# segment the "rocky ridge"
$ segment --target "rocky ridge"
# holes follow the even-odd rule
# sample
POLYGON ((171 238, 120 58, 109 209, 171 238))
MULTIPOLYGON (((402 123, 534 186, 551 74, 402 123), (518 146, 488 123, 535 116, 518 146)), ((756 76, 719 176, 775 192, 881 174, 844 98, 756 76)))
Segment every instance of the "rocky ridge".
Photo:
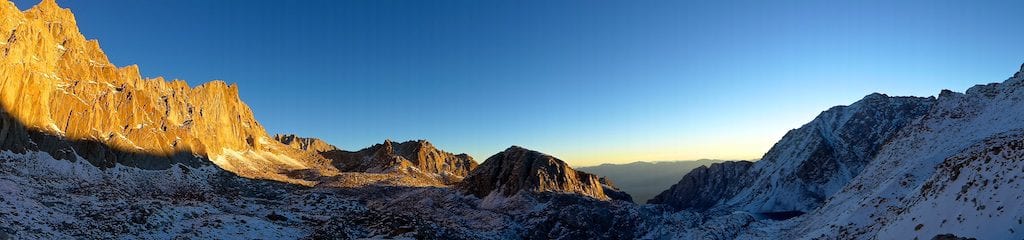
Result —
POLYGON ((437 149, 434 145, 425 140, 408 141, 399 143, 395 143, 390 140, 385 140, 384 142, 358 151, 352 152, 340 150, 334 150, 321 153, 324 157, 332 160, 333 164, 342 171, 347 172, 380 173, 392 173, 410 175, 423 175, 428 178, 433 178, 444 184, 451 184, 459 181, 477 167, 477 163, 468 154, 455 154, 437 149))
POLYGON ((705 171, 692 171, 677 184, 660 195, 650 203, 665 203, 681 209, 706 210, 713 208, 727 212, 742 210, 757 213, 797 213, 808 212, 821 205, 823 201, 842 188, 861 172, 864 167, 875 157, 879 150, 903 128, 922 116, 934 105, 935 98, 895 97, 874 93, 848 106, 837 106, 823 112, 808 124, 789 132, 760 160, 754 163, 741 163, 713 166, 705 171))
POLYGON ((928 238, 935 235, 953 233, 957 235, 982 239, 1016 239, 1024 237, 1024 212, 1008 206, 1021 204, 1024 178, 1016 169, 1020 169, 1020 132, 1024 127, 1024 65, 1021 70, 1003 82, 975 86, 962 93, 945 90, 940 93, 934 105, 926 114, 907 126, 879 150, 875 157, 858 176, 802 220, 803 224, 788 234, 804 236, 838 236, 842 238, 873 238, 886 239, 909 238, 928 238))
POLYGON ((274 134, 273 139, 290 147, 300 150, 313 153, 322 153, 332 151, 341 150, 335 146, 328 143, 320 139, 316 138, 308 138, 296 136, 295 134, 274 134))
POLYGON ((731 193, 738 192, 740 188, 745 187, 740 180, 753 163, 748 161, 726 161, 728 162, 714 163, 709 166, 701 166, 684 175, 679 182, 650 200, 646 203, 653 204, 663 204, 682 209, 707 209, 712 207, 719 203, 720 199, 712 196, 727 196, 731 193))

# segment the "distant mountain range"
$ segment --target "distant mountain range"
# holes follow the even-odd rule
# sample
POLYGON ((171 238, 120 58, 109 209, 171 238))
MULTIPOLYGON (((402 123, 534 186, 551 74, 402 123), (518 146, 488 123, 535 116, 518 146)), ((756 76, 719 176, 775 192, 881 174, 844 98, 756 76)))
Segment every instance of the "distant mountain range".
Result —
POLYGON ((216 81, 190 88, 185 82, 141 78, 137 66, 115 67, 95 41, 84 39, 70 10, 60 8, 54 0, 47 0, 24 12, 7 0, 0 7, 0 111, 0 239, 614 239, 1024 239, 1024 157, 1024 66, 1004 82, 973 86, 963 94, 945 90, 936 97, 895 97, 875 93, 849 105, 830 108, 802 127, 790 131, 759 161, 701 161, 607 165, 575 169, 556 157, 513 145, 478 164, 471 156, 444 151, 425 140, 379 143, 358 151, 343 151, 321 140, 291 135, 269 136, 239 96, 237 85, 216 81))
POLYGON ((632 196, 634 201, 638 203, 644 203, 655 196, 679 181, 681 177, 690 171, 701 166, 705 166, 715 163, 724 162, 721 160, 713 160, 704 159, 700 160, 678 161, 637 162, 622 164, 604 164, 596 166, 584 167, 576 168, 579 170, 606 177, 613 180, 616 186, 632 196))

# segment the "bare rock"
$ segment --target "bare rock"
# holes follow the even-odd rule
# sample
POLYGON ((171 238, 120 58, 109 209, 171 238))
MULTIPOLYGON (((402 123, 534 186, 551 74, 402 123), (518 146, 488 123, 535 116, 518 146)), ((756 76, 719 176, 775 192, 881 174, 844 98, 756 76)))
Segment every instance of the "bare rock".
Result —
MULTIPOLYGON (((489 158, 460 183, 457 187, 462 191, 482 198, 491 194, 498 194, 504 196, 512 196, 522 191, 531 192, 548 192, 583 195, 601 200, 613 199, 605 191, 606 187, 614 189, 611 185, 602 184, 598 176, 584 172, 575 170, 561 160, 549 155, 519 147, 513 146, 489 158)), ((618 192, 611 194, 621 199, 629 196, 623 192, 618 192)))

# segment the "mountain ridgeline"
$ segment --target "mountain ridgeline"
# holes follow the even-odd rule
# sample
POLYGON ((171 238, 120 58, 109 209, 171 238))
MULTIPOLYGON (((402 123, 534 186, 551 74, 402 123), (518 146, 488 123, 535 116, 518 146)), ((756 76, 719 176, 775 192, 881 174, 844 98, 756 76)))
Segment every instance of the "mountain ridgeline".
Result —
POLYGON ((115 67, 96 42, 81 35, 73 14, 48 0, 23 12, 7 0, 0 7, 0 101, 0 229, 0 239, 225 239, 827 239, 1024 239, 1024 165, 1024 66, 1004 82, 973 86, 963 94, 945 90, 936 97, 895 97, 874 93, 848 106, 834 107, 787 134, 758 161, 728 161, 676 171, 672 185, 642 206, 612 183, 618 180, 577 170, 553 156, 513 145, 478 164, 471 156, 442 151, 426 140, 381 143, 356 151, 345 151, 321 140, 290 135, 269 136, 240 97, 238 85, 215 81, 193 87, 180 80, 142 79, 137 66, 115 67))
POLYGON ((337 168, 347 172, 387 173, 417 174, 421 175, 426 174, 445 184, 451 184, 459 181, 477 167, 478 163, 466 154, 454 154, 438 149, 426 140, 408 141, 399 143, 395 143, 390 140, 385 140, 385 142, 354 152, 339 150, 323 151, 321 155, 332 160, 337 168))
POLYGON ((273 138, 277 141, 290 147, 300 150, 313 153, 322 153, 332 151, 341 150, 335 146, 328 143, 320 139, 316 138, 309 138, 296 136, 295 134, 275 134, 273 138))
POLYGON ((862 171, 865 166, 875 157, 879 150, 903 128, 926 113, 935 103, 935 98, 893 97, 874 93, 848 106, 837 106, 823 112, 808 124, 789 132, 758 162, 739 162, 713 165, 709 168, 691 172, 678 183, 655 198, 649 203, 664 203, 681 209, 704 210, 714 207, 743 210, 758 213, 807 212, 816 208, 830 196, 840 190, 862 171))

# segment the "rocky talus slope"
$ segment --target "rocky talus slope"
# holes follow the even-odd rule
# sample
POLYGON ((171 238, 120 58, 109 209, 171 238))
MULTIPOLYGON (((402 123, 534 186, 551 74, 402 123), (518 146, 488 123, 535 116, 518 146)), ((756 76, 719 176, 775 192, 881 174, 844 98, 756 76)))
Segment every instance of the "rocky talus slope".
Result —
POLYGON ((523 192, 550 192, 582 195, 601 200, 607 200, 617 196, 619 200, 631 201, 627 194, 619 192, 610 182, 602 183, 599 177, 595 175, 575 170, 561 160, 546 154, 516 146, 514 146, 490 157, 460 183, 458 188, 468 193, 481 198, 491 195, 508 197, 523 192))
POLYGON ((117 164, 153 169, 165 169, 178 162, 203 162, 209 158, 223 168, 248 177, 290 180, 277 172, 300 169, 324 169, 330 171, 330 165, 318 164, 270 139, 264 129, 254 118, 251 110, 239 97, 237 85, 216 81, 193 87, 181 80, 143 79, 137 66, 117 67, 110 62, 95 40, 87 40, 80 32, 70 10, 61 8, 52 0, 47 0, 23 13, 11 2, 0 3, 0 31, 4 36, 0 43, 0 108, 7 119, 18 122, 20 126, 4 125, 0 144, 14 150, 41 150, 62 158, 71 158, 71 153, 77 153, 97 166, 112 167, 117 164))

